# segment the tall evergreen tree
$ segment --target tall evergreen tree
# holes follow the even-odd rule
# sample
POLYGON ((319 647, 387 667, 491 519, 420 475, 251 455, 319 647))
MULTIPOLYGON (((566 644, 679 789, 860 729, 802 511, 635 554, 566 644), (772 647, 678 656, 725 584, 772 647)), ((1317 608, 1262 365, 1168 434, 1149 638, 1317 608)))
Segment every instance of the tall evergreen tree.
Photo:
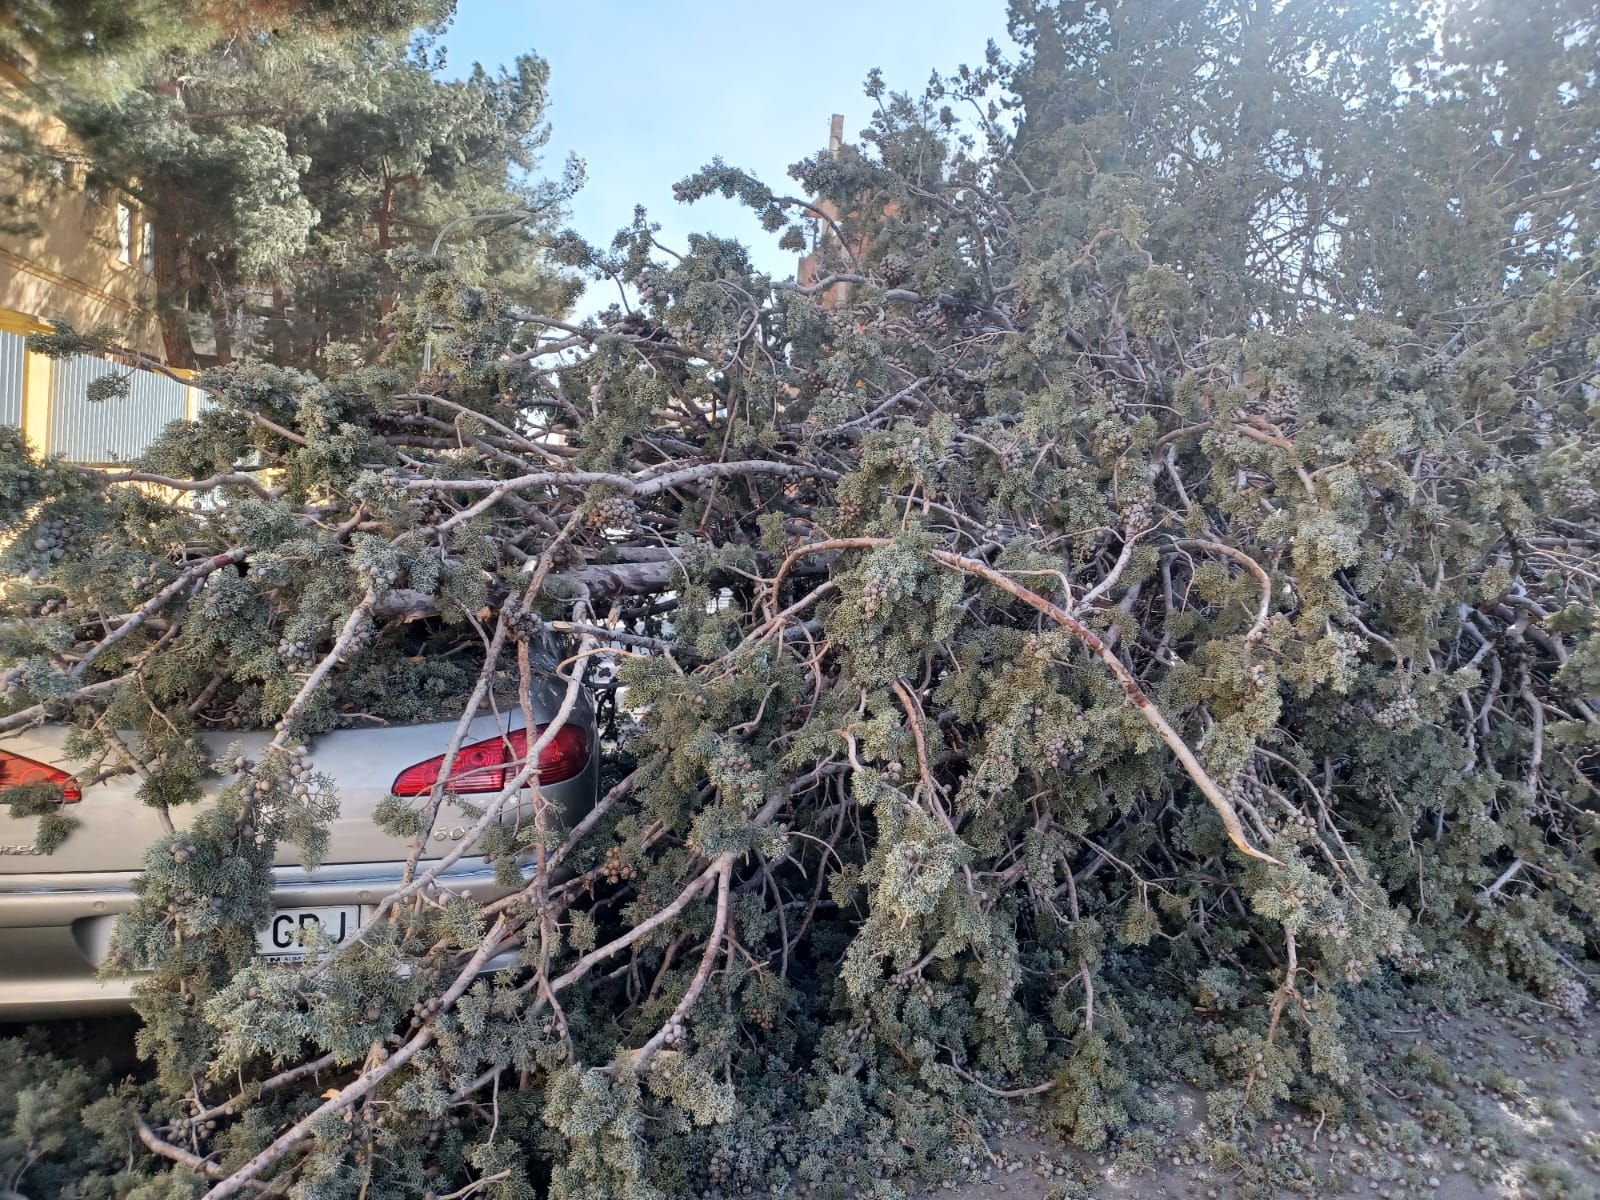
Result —
MULTIPOLYGON (((188 44, 156 41, 116 89, 88 83, 85 65, 60 52, 46 58, 45 94, 83 144, 89 179, 119 187, 145 204, 158 220, 157 280, 168 360, 192 366, 191 314, 199 318, 217 360, 249 351, 301 366, 319 362, 329 344, 375 346, 396 299, 398 280, 391 256, 426 251, 440 230, 461 218, 500 212, 499 221, 462 221, 447 256, 464 277, 480 282, 490 272, 522 300, 555 311, 563 304, 562 283, 545 264, 541 249, 577 177, 574 166, 555 184, 536 179, 537 151, 543 144, 547 67, 531 54, 497 76, 478 69, 457 82, 441 78, 442 52, 424 35, 408 41, 422 6, 316 5, 218 12, 216 28, 202 21, 188 44)), ((142 38, 172 27, 157 15, 138 19, 142 38)))
POLYGON ((416 26, 443 20, 453 8, 451 0, 128 0, 12 0, 0 22, 0 50, 22 56, 43 71, 47 83, 68 79, 77 88, 110 97, 142 86, 144 75, 163 56, 175 50, 197 50, 227 38, 257 39, 280 36, 288 30, 334 37, 351 31, 402 35, 416 26))

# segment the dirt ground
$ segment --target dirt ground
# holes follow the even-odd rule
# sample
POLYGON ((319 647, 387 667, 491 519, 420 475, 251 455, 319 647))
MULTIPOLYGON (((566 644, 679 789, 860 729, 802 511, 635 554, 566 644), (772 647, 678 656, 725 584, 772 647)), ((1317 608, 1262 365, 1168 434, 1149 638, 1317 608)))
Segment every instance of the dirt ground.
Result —
POLYGON ((1485 1014, 1466 1020, 1422 1017, 1412 1029, 1395 1029, 1397 1057, 1411 1045, 1442 1047, 1455 1065, 1412 1091, 1387 1087, 1372 1098, 1381 1118, 1358 1128, 1329 1129, 1313 1115, 1288 1111, 1242 1140, 1242 1153, 1207 1125, 1203 1096, 1183 1087, 1154 1093, 1172 1118, 1116 1157, 1086 1155, 1065 1147, 1046 1133, 1037 1115, 1024 1109, 985 1136, 987 1149, 976 1147, 971 1181, 932 1190, 925 1200, 1065 1200, 1079 1197, 1106 1200, 1228 1200, 1240 1198, 1348 1196, 1371 1200, 1579 1200, 1600 1198, 1600 1019, 1579 1025, 1543 1014, 1485 1014))

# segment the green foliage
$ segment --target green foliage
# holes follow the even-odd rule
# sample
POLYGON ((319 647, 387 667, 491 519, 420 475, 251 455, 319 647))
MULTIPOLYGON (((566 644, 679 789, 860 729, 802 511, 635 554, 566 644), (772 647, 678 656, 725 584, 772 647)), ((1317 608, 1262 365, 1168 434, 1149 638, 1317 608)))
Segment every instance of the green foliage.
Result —
POLYGON ((21 0, 8 11, 9 19, 0 35, 0 48, 26 55, 50 77, 66 76, 78 87, 91 88, 111 98, 137 87, 140 71, 161 56, 231 36, 258 37, 277 34, 287 26, 325 36, 349 31, 403 33, 415 25, 445 19, 450 7, 435 0, 221 0, 197 5, 178 0, 21 0))
POLYGON ((0 1041, 0 1078, 7 1085, 0 1089, 0 1180, 12 1194, 20 1183, 35 1195, 74 1195, 89 1200, 107 1200, 120 1194, 125 1158, 116 1148, 121 1129, 107 1130, 104 1124, 105 1071, 61 1060, 51 1053, 42 1034, 37 1033, 0 1041))
MULTIPOLYGON (((155 271, 167 358, 177 366, 196 366, 190 318, 209 323, 215 361, 252 354, 329 368, 354 345, 371 359, 399 294, 419 287, 402 281, 403 266, 423 264, 436 293, 490 277, 519 302, 560 307, 566 286, 540 256, 555 217, 582 174, 574 162, 559 182, 534 182, 548 79, 548 66, 529 54, 498 75, 479 69, 457 82, 440 78, 434 35, 447 7, 428 0, 262 5, 222 1, 194 19, 173 20, 173 3, 142 0, 131 5, 46 4, 0 35, 19 37, 39 63, 38 98, 60 114, 81 144, 88 181, 118 187, 141 203, 159 226, 155 271), (434 259, 426 250, 447 226, 455 230, 434 259)), ((19 175, 38 174, 38 186, 59 186, 42 173, 53 149, 7 123, 0 131, 19 175)), ((429 311, 412 330, 439 323, 442 314, 429 311)))
MULTIPOLYGON (((158 963, 137 997, 157 1081, 119 1110, 253 1178, 319 1197, 445 1194, 652 1197, 764 1190, 892 1195, 904 1177, 952 1171, 967 1121, 1010 1094, 1042 1095, 1062 1132, 1110 1152, 1131 1136, 1142 1081, 1180 1076, 1241 1130, 1285 1102, 1357 1113, 1387 1011, 1406 988, 1465 998, 1514 985, 1579 1018, 1600 924, 1596 685, 1596 211, 1577 162, 1600 117, 1578 64, 1592 60, 1597 15, 1550 9, 1518 26, 1499 0, 1469 4, 1432 36, 1413 6, 1274 10, 1251 24, 1222 2, 1017 4, 1023 55, 935 81, 920 99, 887 92, 859 146, 795 166, 802 192, 840 216, 817 250, 823 284, 773 283, 736 244, 708 235, 663 260, 645 213, 603 250, 563 236, 553 256, 637 299, 580 322, 538 315, 487 258, 458 271, 417 252, 388 258, 402 282, 386 345, 207 371, 214 407, 152 448, 146 471, 205 497, 195 505, 35 459, 13 442, 0 451, 0 501, 21 532, 5 549, 3 721, 70 718, 86 762, 126 772, 107 730, 133 734, 151 804, 205 803, 193 826, 151 846, 113 968, 158 963), (467 848, 496 862, 496 897, 409 893, 326 964, 267 968, 250 955, 282 843, 315 862, 336 799, 315 775, 316 735, 331 729, 457 716, 474 690, 505 712, 530 672, 581 673, 612 699, 620 749, 593 820, 510 797, 437 797, 485 826, 467 848), (201 752, 197 735, 211 728, 272 729, 269 753, 201 752)), ((718 162, 679 189, 741 198, 776 232, 812 209, 718 162)), ((440 97, 391 57, 377 90, 431 131, 440 97)), ((513 123, 543 79, 532 69, 471 93, 513 123)), ((422 851, 436 812, 391 797, 373 819, 422 851)), ((383 126, 398 157, 433 141, 383 126)))

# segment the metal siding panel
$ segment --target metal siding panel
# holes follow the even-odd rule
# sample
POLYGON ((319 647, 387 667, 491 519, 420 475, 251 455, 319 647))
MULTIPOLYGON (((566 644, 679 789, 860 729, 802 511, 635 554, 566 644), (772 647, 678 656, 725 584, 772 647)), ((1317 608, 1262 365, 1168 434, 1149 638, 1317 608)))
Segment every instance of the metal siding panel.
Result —
POLYGON ((92 380, 112 370, 111 365, 87 356, 74 356, 56 361, 53 380, 49 452, 72 461, 88 461, 82 448, 95 443, 105 444, 104 418, 99 406, 89 404, 84 391, 92 380))
POLYGON ((26 351, 26 339, 17 335, 0 333, 0 426, 21 428, 23 405, 24 371, 26 351))
POLYGON ((187 389, 183 383, 143 370, 133 370, 128 396, 101 402, 87 400, 87 388, 93 380, 114 373, 128 373, 130 369, 92 356, 80 355, 57 363, 50 435, 50 452, 72 462, 93 463, 125 462, 141 456, 171 421, 184 419, 187 411, 187 389))

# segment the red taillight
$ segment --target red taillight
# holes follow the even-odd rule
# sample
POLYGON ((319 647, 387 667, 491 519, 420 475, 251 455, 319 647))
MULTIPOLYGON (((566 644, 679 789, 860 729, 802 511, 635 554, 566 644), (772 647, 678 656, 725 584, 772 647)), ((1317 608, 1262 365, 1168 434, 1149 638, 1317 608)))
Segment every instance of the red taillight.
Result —
MULTIPOLYGON (((450 775, 449 791, 458 794, 499 792, 520 770, 527 753, 529 742, 527 730, 519 729, 506 735, 465 746, 459 751, 450 775)), ((539 779, 542 784, 554 784, 573 778, 587 768, 589 757, 589 739, 583 729, 567 724, 562 726, 540 754, 539 779)), ((427 795, 436 784, 444 764, 444 755, 408 767, 396 777, 391 789, 394 795, 405 797, 427 795)), ((542 735, 545 727, 539 727, 534 737, 542 735)))
POLYGON ((64 802, 73 803, 81 800, 81 789, 76 781, 64 771, 0 749, 0 791, 14 787, 41 783, 54 785, 61 788, 64 802))

